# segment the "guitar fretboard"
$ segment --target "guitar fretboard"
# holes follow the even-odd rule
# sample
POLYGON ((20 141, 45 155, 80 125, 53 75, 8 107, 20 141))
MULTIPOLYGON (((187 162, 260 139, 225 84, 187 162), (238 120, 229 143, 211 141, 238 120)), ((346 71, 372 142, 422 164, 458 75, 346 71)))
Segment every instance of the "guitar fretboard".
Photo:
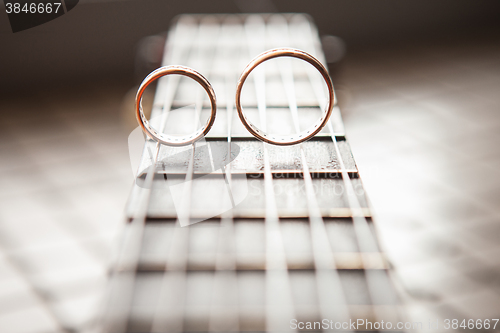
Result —
MULTIPOLYGON (((345 135, 339 108, 335 107, 329 124, 314 138, 297 146, 281 147, 264 144, 249 134, 240 122, 234 107, 236 80, 249 61, 263 51, 277 47, 294 47, 310 53, 325 63, 315 26, 307 16, 299 14, 274 15, 186 15, 179 17, 169 32, 166 44, 163 65, 183 65, 193 68, 207 77, 216 90, 218 106, 216 122, 207 137, 192 146, 172 148, 147 140, 127 209, 128 224, 113 277, 106 323, 108 332, 294 331, 293 322, 321 322, 325 319, 334 324, 358 319, 396 322, 400 320, 397 297, 389 277, 388 265, 379 248, 362 184, 345 135)), ((309 127, 320 115, 326 104, 326 85, 313 67, 296 59, 282 58, 260 65, 245 83, 242 104, 247 115, 258 127, 272 133, 291 134, 309 127)), ((170 134, 188 134, 207 119, 210 109, 208 97, 193 80, 169 75, 158 81, 151 117, 154 127, 170 134)), ((371 329, 363 326, 355 330, 371 329)))

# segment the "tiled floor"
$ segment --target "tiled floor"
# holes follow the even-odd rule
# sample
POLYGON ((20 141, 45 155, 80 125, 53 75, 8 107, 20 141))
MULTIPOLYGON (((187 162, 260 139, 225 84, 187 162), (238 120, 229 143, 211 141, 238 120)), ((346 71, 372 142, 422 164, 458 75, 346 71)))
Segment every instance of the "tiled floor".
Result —
POLYGON ((128 161, 127 134, 121 122, 120 109, 123 96, 129 87, 118 86, 109 89, 109 84, 90 88, 41 92, 20 98, 4 99, 0 101, 2 113, 0 120, 0 171, 0 332, 60 332, 73 327, 83 332, 90 325, 99 306, 102 288, 106 283, 107 265, 114 249, 117 228, 123 220, 123 212, 132 179, 132 174, 128 161))
POLYGON ((423 45, 409 45, 347 57, 339 72, 337 88, 349 139, 376 216, 384 247, 395 268, 395 276, 408 296, 410 315, 413 319, 426 322, 430 319, 473 319, 498 318, 500 310, 500 246, 498 241, 500 232, 500 44, 487 40, 423 45))
MULTIPOLYGON (((394 267, 395 280, 401 287, 410 317, 422 321, 441 318, 498 318, 500 311, 500 132, 500 44, 490 39, 468 41, 407 45, 348 55, 335 71, 334 79, 349 139, 374 211, 382 243, 394 267)), ((106 281, 106 266, 112 255, 132 179, 126 140, 131 125, 124 126, 121 111, 123 96, 130 87, 123 84, 104 84, 72 89, 54 97, 54 91, 0 99, 0 300, 0 329, 6 332, 58 332, 71 329, 81 332, 92 331, 93 316, 99 309, 99 295, 106 281)))

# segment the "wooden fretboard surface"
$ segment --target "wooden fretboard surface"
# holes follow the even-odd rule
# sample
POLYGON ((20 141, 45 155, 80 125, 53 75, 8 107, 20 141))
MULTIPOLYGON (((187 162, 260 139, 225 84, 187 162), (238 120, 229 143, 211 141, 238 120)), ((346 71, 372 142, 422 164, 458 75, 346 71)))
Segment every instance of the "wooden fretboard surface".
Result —
MULTIPOLYGON (((216 123, 206 138, 192 146, 177 148, 161 146, 151 141, 147 142, 127 208, 128 224, 113 276, 106 322, 108 332, 291 331, 290 320, 312 322, 327 319, 339 322, 359 319, 396 322, 401 320, 397 298, 389 276, 388 265, 377 242, 367 202, 354 160, 345 137, 339 108, 335 107, 330 123, 318 136, 300 145, 289 147, 271 146, 256 140, 242 126, 234 108, 234 92, 239 75, 249 61, 261 52, 274 47, 295 47, 306 51, 324 61, 316 28, 307 16, 299 14, 273 15, 186 15, 179 17, 169 32, 163 63, 190 66, 206 76, 216 91, 218 103, 216 123), (230 209, 226 207, 228 193, 234 197, 230 209), (191 225, 181 227, 183 217, 191 225)), ((319 115, 326 102, 325 85, 318 73, 310 66, 298 60, 281 59, 267 63, 252 74, 244 88, 243 107, 254 123, 270 132, 285 134, 308 127, 319 115)), ((209 100, 193 80, 176 77, 164 77, 158 82, 151 118, 156 127, 170 133, 188 133, 208 116, 209 100)))

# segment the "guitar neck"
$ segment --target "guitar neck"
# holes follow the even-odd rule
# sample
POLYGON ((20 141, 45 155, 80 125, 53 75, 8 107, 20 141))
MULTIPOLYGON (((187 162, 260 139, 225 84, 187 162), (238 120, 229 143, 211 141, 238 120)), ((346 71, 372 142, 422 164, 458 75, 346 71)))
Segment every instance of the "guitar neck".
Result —
MULTIPOLYGON (((235 87, 240 74, 250 60, 263 51, 277 47, 292 47, 304 50, 325 63, 316 27, 307 16, 300 14, 274 15, 181 15, 169 31, 162 65, 184 65, 195 69, 210 80, 217 95, 217 117, 214 126, 205 138, 190 147, 169 147, 146 141, 126 212, 128 221, 125 227, 123 242, 113 274, 105 323, 108 332, 293 331, 308 328, 298 323, 312 323, 310 330, 334 330, 346 322, 362 319, 364 323, 344 330, 372 330, 365 321, 397 323, 401 318, 397 295, 391 281, 387 262, 378 244, 369 208, 355 162, 345 136, 339 107, 335 106, 329 123, 317 136, 302 144, 289 147, 272 146, 256 140, 241 124, 234 106, 235 87)), ((267 62, 255 70, 245 84, 242 99, 243 110, 255 125, 271 133, 291 134, 308 127, 318 119, 327 103, 326 84, 313 67, 296 59, 285 58, 267 62)), ((210 102, 200 86, 188 78, 168 76, 158 80, 150 121, 156 128, 171 134, 188 134, 205 122, 210 112, 210 102)))

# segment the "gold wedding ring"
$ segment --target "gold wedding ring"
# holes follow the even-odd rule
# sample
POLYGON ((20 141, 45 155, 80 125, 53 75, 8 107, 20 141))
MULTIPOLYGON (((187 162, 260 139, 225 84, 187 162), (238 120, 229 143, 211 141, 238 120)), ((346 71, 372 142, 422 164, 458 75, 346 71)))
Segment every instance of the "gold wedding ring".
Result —
POLYGON ((275 145, 294 145, 305 141, 313 137, 322 130, 327 123, 332 111, 335 101, 335 96, 332 82, 327 70, 321 63, 321 62, 311 55, 301 50, 290 48, 278 48, 266 51, 254 58, 247 66, 241 75, 237 84, 236 95, 236 106, 239 117, 243 124, 250 133, 260 140, 275 145), (320 119, 308 129, 299 133, 292 135, 277 135, 265 133, 249 121, 243 112, 241 104, 241 93, 243 85, 251 72, 254 69, 260 64, 271 59, 284 56, 298 58, 306 61, 315 67, 321 74, 327 85, 329 93, 329 102, 320 119))
POLYGON ((136 97, 136 116, 140 126, 147 135, 152 139, 162 144, 170 146, 182 146, 191 144, 203 137, 209 132, 215 120, 216 114, 216 96, 213 88, 206 78, 196 71, 190 68, 182 66, 164 66, 152 72, 144 79, 139 87, 136 97), (175 74, 186 76, 196 81, 205 89, 209 97, 211 105, 211 114, 205 126, 193 133, 185 136, 171 136, 160 132, 151 126, 144 114, 142 106, 142 96, 147 86, 155 80, 163 76, 175 74))

